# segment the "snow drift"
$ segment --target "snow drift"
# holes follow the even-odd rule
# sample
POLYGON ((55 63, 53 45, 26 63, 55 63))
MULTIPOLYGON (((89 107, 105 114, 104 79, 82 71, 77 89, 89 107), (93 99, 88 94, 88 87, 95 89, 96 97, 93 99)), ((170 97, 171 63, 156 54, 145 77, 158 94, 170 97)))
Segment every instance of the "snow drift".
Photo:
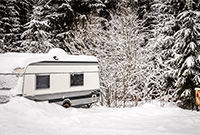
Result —
POLYGON ((22 97, 14 97, 9 103, 0 105, 0 124, 1 122, 0 131, 1 135, 45 135, 45 134, 52 135, 68 134, 69 135, 94 135, 92 134, 101 135, 168 135, 199 135, 200 116, 199 112, 183 110, 172 105, 168 104, 163 108, 159 107, 159 102, 147 103, 140 107, 128 108, 111 108, 101 107, 95 106, 89 109, 77 108, 72 108, 66 109, 62 107, 55 104, 51 104, 43 102, 36 102, 28 100, 22 97))

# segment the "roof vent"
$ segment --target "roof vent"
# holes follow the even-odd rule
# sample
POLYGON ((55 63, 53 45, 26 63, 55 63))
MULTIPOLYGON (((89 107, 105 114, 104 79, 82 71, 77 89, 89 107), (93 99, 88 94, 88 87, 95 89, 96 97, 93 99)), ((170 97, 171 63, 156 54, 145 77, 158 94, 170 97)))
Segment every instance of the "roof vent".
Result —
POLYGON ((55 60, 59 60, 57 56, 53 56, 53 57, 55 60))

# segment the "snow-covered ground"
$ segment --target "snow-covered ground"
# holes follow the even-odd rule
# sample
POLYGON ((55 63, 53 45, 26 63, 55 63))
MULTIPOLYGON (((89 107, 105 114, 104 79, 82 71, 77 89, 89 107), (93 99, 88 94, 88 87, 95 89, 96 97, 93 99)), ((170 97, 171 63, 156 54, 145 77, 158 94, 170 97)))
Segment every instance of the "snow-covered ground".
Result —
POLYGON ((171 105, 167 105, 164 107, 160 107, 158 102, 144 104, 144 105, 140 107, 126 108, 110 108, 98 106, 95 106, 89 109, 79 108, 70 108, 66 109, 60 106, 55 104, 51 104, 44 102, 37 102, 31 101, 22 97, 14 97, 9 103, 5 104, 0 104, 0 135, 67 135, 200 135, 200 112, 184 110, 171 105))

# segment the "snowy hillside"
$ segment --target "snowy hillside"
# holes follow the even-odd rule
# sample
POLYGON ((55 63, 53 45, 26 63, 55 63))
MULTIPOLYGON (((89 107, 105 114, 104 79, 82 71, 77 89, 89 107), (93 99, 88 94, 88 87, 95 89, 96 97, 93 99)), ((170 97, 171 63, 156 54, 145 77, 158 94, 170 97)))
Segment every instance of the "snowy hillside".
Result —
POLYGON ((160 108, 158 102, 144 104, 144 105, 140 107, 128 108, 110 108, 94 106, 93 108, 89 109, 77 108, 73 108, 65 109, 58 105, 54 104, 44 103, 40 103, 28 100, 22 97, 14 97, 9 103, 0 105, 0 134, 3 135, 62 135, 60 134, 70 135, 136 135, 199 135, 200 116, 200 112, 183 110, 179 108, 175 107, 171 105, 167 105, 163 108, 160 108))

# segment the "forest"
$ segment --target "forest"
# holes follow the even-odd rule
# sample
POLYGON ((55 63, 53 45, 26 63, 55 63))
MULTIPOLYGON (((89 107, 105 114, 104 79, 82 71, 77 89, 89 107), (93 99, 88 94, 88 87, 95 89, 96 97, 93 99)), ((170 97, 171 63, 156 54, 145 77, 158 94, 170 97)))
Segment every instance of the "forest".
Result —
POLYGON ((195 88, 200 86, 200 0, 0 0, 0 53, 14 52, 39 53, 46 53, 52 48, 61 48, 69 54, 76 55, 88 55, 97 56, 99 63, 101 98, 101 104, 110 107, 129 107, 138 106, 142 103, 155 99, 162 101, 162 103, 171 102, 176 103, 179 107, 187 109, 193 109, 195 104, 195 88))

